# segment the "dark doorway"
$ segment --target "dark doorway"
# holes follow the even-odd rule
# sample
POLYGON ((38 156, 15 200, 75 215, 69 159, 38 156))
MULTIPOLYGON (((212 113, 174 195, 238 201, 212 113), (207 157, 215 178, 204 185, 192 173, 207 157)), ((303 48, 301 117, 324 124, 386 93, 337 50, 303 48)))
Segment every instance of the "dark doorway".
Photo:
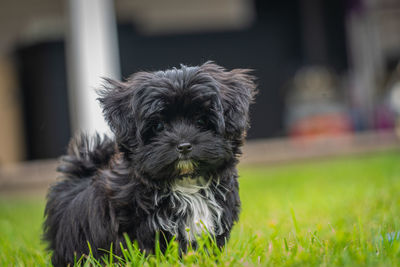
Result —
POLYGON ((65 52, 64 45, 64 41, 53 41, 40 43, 34 45, 22 46, 16 51, 16 55, 20 85, 23 102, 25 136, 27 147, 27 160, 40 159, 57 157, 64 153, 70 138, 70 127, 68 105, 65 52))

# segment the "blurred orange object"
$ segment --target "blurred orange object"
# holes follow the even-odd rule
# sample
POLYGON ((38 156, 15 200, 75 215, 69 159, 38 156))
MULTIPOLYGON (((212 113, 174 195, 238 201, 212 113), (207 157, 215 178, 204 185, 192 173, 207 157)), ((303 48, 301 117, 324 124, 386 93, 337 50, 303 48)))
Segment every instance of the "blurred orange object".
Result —
POLYGON ((290 137, 308 137, 337 136, 347 134, 349 134, 353 131, 351 122, 346 114, 337 113, 329 114, 314 115, 301 119, 293 123, 290 128, 289 133, 290 137))

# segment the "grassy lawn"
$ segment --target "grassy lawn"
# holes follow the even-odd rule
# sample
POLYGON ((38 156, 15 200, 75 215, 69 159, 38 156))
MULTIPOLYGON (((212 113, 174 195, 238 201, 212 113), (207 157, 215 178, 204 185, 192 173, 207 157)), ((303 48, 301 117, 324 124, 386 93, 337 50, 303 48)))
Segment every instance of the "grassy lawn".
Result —
MULTIPOLYGON (((365 266, 400 265, 400 240, 390 237, 400 230, 400 154, 392 152, 365 156, 337 158, 328 160, 273 166, 242 167, 240 182, 241 188, 242 210, 240 221, 234 228, 230 242, 223 251, 216 251, 213 255, 207 256, 207 252, 213 249, 191 252, 180 260, 173 246, 167 254, 148 257, 142 256, 134 248, 125 256, 138 264, 159 265, 181 264, 210 265, 276 265, 280 266, 307 265, 365 266)), ((37 198, 0 197, 0 266, 22 265, 29 266, 49 265, 49 257, 40 241, 40 237, 44 200, 37 198)))

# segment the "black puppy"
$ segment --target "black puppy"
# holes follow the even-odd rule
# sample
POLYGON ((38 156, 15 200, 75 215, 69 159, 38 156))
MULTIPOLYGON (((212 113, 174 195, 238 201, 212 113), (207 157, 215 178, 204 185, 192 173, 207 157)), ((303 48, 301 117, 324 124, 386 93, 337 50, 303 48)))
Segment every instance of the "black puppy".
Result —
POLYGON ((137 242, 141 249, 150 252, 154 249, 156 232, 160 231, 169 240, 175 235, 183 251, 206 228, 216 239, 219 246, 223 246, 229 237, 232 226, 238 219, 240 207, 236 166, 248 125, 248 113, 255 91, 254 77, 248 74, 249 70, 239 69, 228 71, 210 61, 200 66, 194 67, 183 66, 165 71, 136 73, 125 83, 108 80, 108 85, 100 94, 99 100, 104 110, 104 114, 115 136, 115 141, 108 138, 79 136, 71 141, 68 152, 58 169, 63 175, 63 179, 50 188, 45 211, 44 236, 53 252, 52 261, 54 265, 64 265, 73 262, 75 252, 78 258, 88 252, 88 241, 96 258, 112 245, 119 254, 120 242, 124 243, 124 233, 137 242))

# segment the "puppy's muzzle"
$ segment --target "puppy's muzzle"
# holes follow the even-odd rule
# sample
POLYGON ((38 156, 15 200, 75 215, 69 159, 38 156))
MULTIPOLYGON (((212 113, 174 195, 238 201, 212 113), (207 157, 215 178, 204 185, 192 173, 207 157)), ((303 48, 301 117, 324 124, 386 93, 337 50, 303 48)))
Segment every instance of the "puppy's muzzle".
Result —
POLYGON ((193 147, 192 147, 191 143, 185 142, 186 143, 181 143, 177 145, 177 148, 176 148, 179 153, 183 154, 187 154, 191 151, 193 147))

